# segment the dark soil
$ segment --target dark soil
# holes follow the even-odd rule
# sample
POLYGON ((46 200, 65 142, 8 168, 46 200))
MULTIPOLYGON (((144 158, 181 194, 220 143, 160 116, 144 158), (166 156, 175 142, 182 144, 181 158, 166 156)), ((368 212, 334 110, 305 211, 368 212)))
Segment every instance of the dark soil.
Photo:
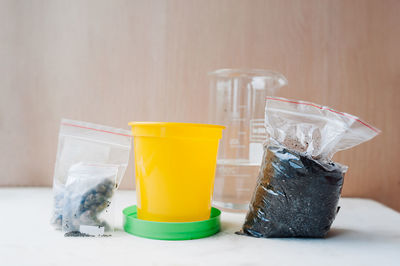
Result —
POLYGON ((270 146, 265 148, 264 156, 257 184, 243 228, 239 233, 256 237, 325 237, 339 209, 338 205, 346 167, 332 162, 328 163, 323 163, 297 152, 281 146, 270 146))

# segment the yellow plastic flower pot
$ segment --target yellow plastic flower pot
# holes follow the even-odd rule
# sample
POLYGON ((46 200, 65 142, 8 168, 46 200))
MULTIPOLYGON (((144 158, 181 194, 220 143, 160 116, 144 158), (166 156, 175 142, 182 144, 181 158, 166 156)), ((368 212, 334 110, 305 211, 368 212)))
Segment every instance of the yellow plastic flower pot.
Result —
POLYGON ((222 136, 222 131, 225 127, 217 125, 181 123, 142 122, 131 122, 134 144, 138 219, 161 222, 190 222, 210 219, 212 197, 219 140, 222 136))

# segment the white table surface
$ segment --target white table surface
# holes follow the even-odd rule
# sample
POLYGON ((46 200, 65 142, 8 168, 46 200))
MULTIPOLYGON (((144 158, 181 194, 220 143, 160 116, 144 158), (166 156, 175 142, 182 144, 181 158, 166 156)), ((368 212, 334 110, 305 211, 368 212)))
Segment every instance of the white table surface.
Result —
POLYGON ((372 200, 346 198, 341 200, 341 208, 327 239, 260 239, 244 236, 234 235, 235 231, 239 230, 244 219, 244 214, 223 213, 221 218, 222 224, 221 232, 209 238, 185 241, 168 241, 152 240, 133 236, 123 232, 121 228, 122 218, 121 209, 136 202, 135 193, 131 191, 119 191, 116 197, 116 213, 119 221, 117 230, 112 237, 94 238, 67 238, 59 231, 54 230, 49 224, 50 215, 52 207, 52 191, 48 188, 2 188, 0 192, 0 208, 1 212, 0 225, 1 230, 0 241, 0 265, 124 265, 275 265, 400 265, 400 214, 372 200))

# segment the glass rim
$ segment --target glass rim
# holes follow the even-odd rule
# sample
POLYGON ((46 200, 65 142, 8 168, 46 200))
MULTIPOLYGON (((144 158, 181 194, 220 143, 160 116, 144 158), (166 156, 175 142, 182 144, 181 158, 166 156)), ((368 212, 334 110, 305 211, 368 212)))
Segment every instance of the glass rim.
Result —
POLYGON ((271 76, 278 76, 286 80, 286 78, 280 73, 275 71, 262 69, 248 69, 240 68, 236 69, 230 68, 224 68, 222 69, 218 69, 214 71, 208 72, 209 77, 210 76, 223 77, 229 78, 242 77, 248 77, 271 78, 271 76))

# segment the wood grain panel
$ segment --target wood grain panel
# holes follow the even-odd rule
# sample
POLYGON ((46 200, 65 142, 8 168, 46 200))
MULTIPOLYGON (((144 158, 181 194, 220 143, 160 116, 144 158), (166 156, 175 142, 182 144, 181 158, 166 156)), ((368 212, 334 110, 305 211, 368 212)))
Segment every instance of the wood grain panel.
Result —
MULTIPOLYGON (((2 171, 0 186, 51 186, 56 151, 59 122, 62 117, 127 128, 127 121, 144 120, 206 122, 208 91, 207 72, 219 68, 259 68, 276 70, 286 74, 290 85, 279 92, 281 96, 312 101, 360 116, 383 130, 382 134, 372 141, 351 150, 339 153, 335 159, 350 166, 346 179, 343 194, 347 196, 372 197, 400 211, 400 178, 396 164, 400 155, 399 131, 400 97, 400 1, 348 0, 266 1, 222 1, 218 0, 194 1, 21 1, 6 0, 0 2, 0 143, 1 147, 0 164, 2 171)), ((132 163, 122 184, 126 188, 134 187, 132 163)))

